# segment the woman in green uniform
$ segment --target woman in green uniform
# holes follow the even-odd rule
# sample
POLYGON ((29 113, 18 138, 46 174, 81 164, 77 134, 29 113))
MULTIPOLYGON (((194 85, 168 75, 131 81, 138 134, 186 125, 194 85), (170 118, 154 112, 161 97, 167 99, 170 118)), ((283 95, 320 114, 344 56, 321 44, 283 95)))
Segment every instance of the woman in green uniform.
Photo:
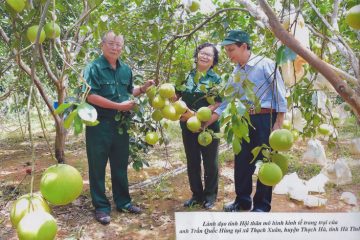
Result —
MULTIPOLYGON (((192 193, 192 197, 184 203, 184 207, 190 207, 196 204, 201 204, 204 208, 209 209, 213 208, 216 200, 218 189, 218 153, 219 139, 215 139, 207 146, 201 146, 198 142, 198 136, 201 132, 191 132, 186 125, 186 120, 200 108, 205 106, 210 108, 213 112, 219 105, 222 99, 218 96, 215 96, 213 104, 209 104, 206 97, 211 88, 219 84, 221 80, 219 76, 213 71, 213 67, 218 63, 218 51, 212 43, 204 43, 196 48, 194 54, 194 58, 196 66, 188 75, 185 81, 186 88, 184 91, 178 92, 178 96, 186 103, 189 110, 180 119, 180 124, 182 131, 183 142, 187 160, 187 169, 190 187, 192 193), (204 170, 204 186, 203 186, 201 174, 201 161, 202 159, 204 170), (200 86, 206 86, 206 91, 200 86)), ((219 133, 219 122, 216 121, 207 128, 219 133)))

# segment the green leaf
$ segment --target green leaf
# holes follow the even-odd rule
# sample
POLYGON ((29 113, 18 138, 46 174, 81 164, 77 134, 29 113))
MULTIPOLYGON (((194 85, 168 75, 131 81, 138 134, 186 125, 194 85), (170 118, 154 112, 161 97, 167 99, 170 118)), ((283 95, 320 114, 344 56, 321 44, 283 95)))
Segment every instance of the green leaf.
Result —
POLYGON ((227 136, 226 140, 228 144, 232 143, 233 136, 234 136, 232 128, 229 128, 228 133, 227 131, 227 136))
POLYGON ((294 61, 297 55, 297 54, 287 47, 288 46, 283 45, 277 50, 276 57, 276 62, 279 66, 280 65, 289 61, 294 61))
POLYGON ((236 72, 233 76, 233 81, 236 83, 240 82, 241 78, 240 77, 240 72, 236 72))
POLYGON ((251 152, 253 156, 253 158, 251 162, 255 160, 259 154, 263 147, 262 146, 258 146, 254 148, 253 148, 251 152))
POLYGON ((226 124, 231 120, 232 116, 228 115, 228 116, 221 117, 220 122, 221 127, 225 125, 226 124))
POLYGON ((100 122, 97 120, 93 122, 91 122, 83 120, 83 123, 87 126, 95 126, 99 124, 100 122))
POLYGON ((140 169, 143 168, 143 164, 142 161, 134 161, 132 165, 134 170, 138 171, 142 170, 140 169))
POLYGON ((246 110, 246 106, 240 101, 236 102, 236 108, 239 116, 241 116, 241 117, 245 114, 246 110))
POLYGON ((59 106, 58 106, 54 112, 56 114, 60 114, 62 113, 67 109, 73 105, 75 104, 73 103, 63 103, 59 106))
POLYGON ((65 129, 69 129, 71 126, 71 125, 74 120, 74 119, 78 114, 78 109, 76 109, 72 111, 67 117, 64 121, 64 127, 65 129))
POLYGON ((78 116, 80 115, 76 115, 75 119, 74 120, 74 131, 75 135, 77 135, 81 133, 83 129, 83 123, 80 117, 78 116))
POLYGON ((241 145, 239 140, 237 139, 239 138, 234 137, 232 142, 232 146, 234 154, 236 155, 240 153, 241 151, 241 145))
POLYGON ((181 86, 176 86, 176 89, 179 91, 185 91, 186 89, 186 85, 179 85, 181 86))
POLYGON ((79 105, 77 109, 78 109, 78 114, 81 119, 85 121, 92 122, 96 121, 97 117, 97 112, 95 108, 91 105, 85 102, 79 105))
POLYGON ((234 87, 231 85, 229 85, 224 91, 224 96, 227 97, 231 96, 232 95, 234 91, 234 87))
POLYGON ((262 152, 263 156, 268 159, 270 159, 270 154, 272 153, 268 150, 270 149, 263 149, 262 152))
POLYGON ((116 112, 115 118, 114 116, 115 121, 120 121, 121 117, 121 113, 119 111, 117 114, 116 112))
POLYGON ((215 104, 215 97, 213 96, 209 97, 206 97, 207 102, 211 105, 215 104))
POLYGON ((200 85, 199 89, 203 92, 205 92, 206 94, 207 90, 206 87, 203 83, 202 85, 200 85))
POLYGON ((214 133, 213 136, 213 138, 217 139, 221 139, 223 134, 221 133, 214 133))

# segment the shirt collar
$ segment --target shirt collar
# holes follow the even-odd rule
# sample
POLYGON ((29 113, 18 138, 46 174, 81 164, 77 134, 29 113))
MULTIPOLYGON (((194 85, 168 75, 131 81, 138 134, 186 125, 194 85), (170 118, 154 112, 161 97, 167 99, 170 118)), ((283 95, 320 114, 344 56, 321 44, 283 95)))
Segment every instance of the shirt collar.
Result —
MULTIPOLYGON (((105 57, 103 56, 105 55, 101 55, 101 68, 103 69, 107 68, 111 68, 112 70, 112 67, 105 57)), ((117 58, 116 65, 117 63, 117 68, 121 66, 121 61, 118 59, 117 58)))
MULTIPOLYGON (((256 65, 258 63, 259 59, 258 56, 259 58, 259 56, 252 53, 251 54, 248 61, 245 65, 245 67, 248 66, 252 67, 256 65)), ((237 64, 236 69, 237 70, 239 70, 241 68, 240 64, 237 64)))
MULTIPOLYGON (((211 67, 206 73, 206 76, 210 76, 211 77, 216 76, 216 74, 211 67)), ((195 76, 197 70, 195 69, 194 68, 191 72, 191 74, 195 76)))

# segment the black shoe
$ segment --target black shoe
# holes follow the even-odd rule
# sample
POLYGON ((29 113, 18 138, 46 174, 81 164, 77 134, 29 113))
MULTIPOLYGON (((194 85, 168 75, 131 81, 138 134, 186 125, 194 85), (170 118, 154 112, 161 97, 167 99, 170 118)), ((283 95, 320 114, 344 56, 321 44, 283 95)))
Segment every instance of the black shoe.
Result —
POLYGON ((203 205, 204 208, 209 210, 213 208, 215 204, 214 201, 206 201, 203 205))
POLYGON ((183 206, 186 207, 192 207, 192 206, 201 204, 201 202, 194 198, 192 198, 184 202, 183 206))
POLYGON ((109 214, 102 211, 96 210, 95 213, 95 219, 102 224, 105 225, 109 224, 111 220, 111 218, 109 214))
POLYGON ((248 211, 252 208, 250 207, 246 208, 241 206, 239 203, 235 202, 228 204, 224 206, 224 211, 227 212, 233 212, 244 211, 248 211))
POLYGON ((142 210, 138 207, 135 206, 130 203, 125 206, 125 207, 118 209, 118 211, 123 212, 136 214, 140 214, 142 210))
POLYGON ((262 211, 264 210, 257 208, 255 208, 250 211, 252 212, 264 212, 266 211, 262 211))

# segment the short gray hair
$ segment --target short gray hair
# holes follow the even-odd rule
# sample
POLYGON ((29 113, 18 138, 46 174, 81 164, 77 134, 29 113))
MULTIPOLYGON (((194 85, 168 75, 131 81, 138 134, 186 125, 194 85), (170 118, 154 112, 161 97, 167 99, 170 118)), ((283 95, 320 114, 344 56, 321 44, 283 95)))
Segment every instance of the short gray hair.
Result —
POLYGON ((108 34, 113 33, 114 33, 116 37, 120 37, 123 43, 124 43, 124 39, 123 35, 119 34, 117 34, 112 30, 108 30, 110 31, 105 32, 102 37, 101 40, 102 44, 103 43, 105 42, 108 35, 108 34))

